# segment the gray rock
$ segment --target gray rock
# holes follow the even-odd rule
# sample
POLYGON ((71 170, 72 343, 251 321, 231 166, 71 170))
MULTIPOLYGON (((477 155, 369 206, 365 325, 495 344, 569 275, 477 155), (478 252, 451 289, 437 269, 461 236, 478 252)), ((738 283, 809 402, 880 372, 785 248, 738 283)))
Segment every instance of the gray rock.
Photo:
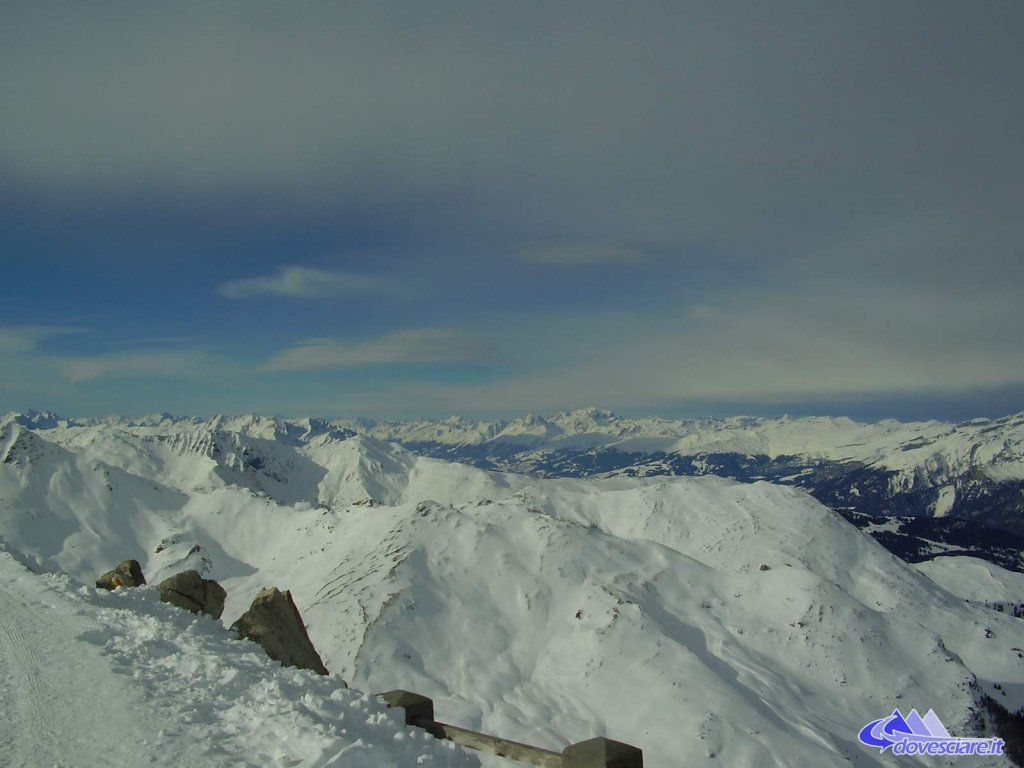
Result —
POLYGON ((102 575, 96 582, 96 587, 109 590, 113 590, 119 586, 127 587, 138 587, 147 583, 142 571, 140 564, 137 560, 126 560, 117 565, 114 569, 102 575))
POLYGON ((196 570, 187 570, 170 577, 158 585, 162 600, 194 613, 202 612, 216 619, 220 618, 223 612, 226 592, 216 580, 202 578, 196 570))
POLYGON ((248 611, 239 618, 232 626, 240 638, 252 640, 262 646, 269 656, 287 666, 309 669, 323 675, 329 674, 318 653, 309 638, 300 614, 289 591, 282 592, 276 588, 265 588, 258 593, 248 611))

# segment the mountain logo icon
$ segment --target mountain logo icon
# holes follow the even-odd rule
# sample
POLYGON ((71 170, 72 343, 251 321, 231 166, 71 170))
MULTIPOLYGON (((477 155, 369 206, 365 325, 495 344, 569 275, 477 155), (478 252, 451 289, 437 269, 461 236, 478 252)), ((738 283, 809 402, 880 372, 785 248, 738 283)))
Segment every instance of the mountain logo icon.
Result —
POLYGON ((863 745, 885 751, 891 749, 894 755, 1003 755, 1004 740, 996 738, 976 738, 951 736, 946 728, 934 711, 930 709, 923 717, 913 708, 906 717, 897 708, 891 715, 868 723, 859 732, 858 739, 863 745))

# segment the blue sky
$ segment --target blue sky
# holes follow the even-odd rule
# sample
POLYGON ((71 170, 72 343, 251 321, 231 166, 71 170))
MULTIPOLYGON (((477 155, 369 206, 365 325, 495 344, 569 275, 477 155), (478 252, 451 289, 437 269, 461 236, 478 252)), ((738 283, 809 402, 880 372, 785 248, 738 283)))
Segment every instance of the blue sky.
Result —
POLYGON ((1024 215, 1021 11, 1019 3, 857 3, 844 8, 793 2, 755 10, 748 4, 400 3, 290 6, 271 3, 93 5, 14 2, 0 11, 0 409, 48 408, 73 415, 236 412, 393 417, 544 412, 593 405, 630 413, 835 413, 865 417, 962 418, 1024 410, 1024 215))

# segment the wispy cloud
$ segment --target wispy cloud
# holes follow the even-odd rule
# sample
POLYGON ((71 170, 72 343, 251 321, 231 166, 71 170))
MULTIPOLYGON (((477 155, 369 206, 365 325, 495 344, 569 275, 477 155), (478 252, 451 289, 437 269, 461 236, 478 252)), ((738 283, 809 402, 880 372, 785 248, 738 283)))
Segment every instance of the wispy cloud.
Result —
POLYGON ((407 329, 367 341, 353 342, 335 338, 320 338, 301 341, 294 347, 281 351, 267 362, 263 368, 270 371, 302 371, 350 368, 383 364, 456 362, 486 359, 490 354, 489 345, 479 338, 454 329, 407 329))
POLYGON ((636 249, 610 242, 594 242, 578 241, 546 244, 541 246, 530 247, 519 251, 518 256, 521 261, 559 266, 578 266, 608 264, 640 264, 650 261, 650 256, 636 249))
POLYGON ((0 326, 0 368, 19 370, 21 376, 33 380, 47 378, 51 380, 56 379, 73 384, 104 378, 114 378, 130 376, 155 376, 171 378, 185 378, 209 374, 214 367, 225 367, 204 350, 196 348, 162 349, 139 349, 121 353, 85 355, 47 353, 39 349, 41 342, 59 336, 90 333, 88 329, 75 326, 37 326, 0 326))
POLYGON ((836 281, 816 283, 805 296, 796 291, 763 297, 747 291, 741 295, 710 297, 708 303, 660 315, 656 324, 643 314, 607 313, 537 319, 535 326, 524 322, 501 348, 502 359, 516 362, 502 375, 469 384, 457 381, 385 382, 354 404, 386 414, 414 402, 421 412, 440 413, 548 412, 592 403, 615 409, 672 408, 685 401, 705 407, 739 402, 764 404, 860 401, 890 397, 949 397, 964 392, 1019 393, 1024 382, 1024 341, 1016 332, 1019 300, 1010 289, 950 306, 945 317, 928 311, 936 300, 926 291, 911 294, 901 291, 869 296, 836 281))
POLYGON ((55 358, 53 362, 62 376, 69 382, 73 384, 99 379, 131 377, 206 378, 217 364, 204 350, 160 351, 142 351, 117 354, 55 358))
POLYGON ((396 284, 391 280, 377 276, 296 266, 287 266, 280 269, 276 275, 252 277, 226 282, 218 288, 220 295, 233 299, 246 298, 262 295, 275 295, 298 298, 322 298, 346 294, 389 293, 396 291, 396 284))
POLYGON ((85 333, 87 329, 71 326, 10 326, 8 327, 0 327, 0 352, 13 353, 21 353, 30 352, 36 349, 40 342, 48 338, 65 335, 85 333))

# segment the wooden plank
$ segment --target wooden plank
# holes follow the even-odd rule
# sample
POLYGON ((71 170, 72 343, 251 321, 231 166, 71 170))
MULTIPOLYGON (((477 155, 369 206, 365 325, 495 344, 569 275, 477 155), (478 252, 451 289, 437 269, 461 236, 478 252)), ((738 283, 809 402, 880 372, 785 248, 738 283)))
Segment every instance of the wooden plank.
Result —
POLYGON ((448 724, 437 722, 435 726, 442 737, 462 746, 542 768, 562 768, 562 757, 560 753, 480 733, 448 724))

